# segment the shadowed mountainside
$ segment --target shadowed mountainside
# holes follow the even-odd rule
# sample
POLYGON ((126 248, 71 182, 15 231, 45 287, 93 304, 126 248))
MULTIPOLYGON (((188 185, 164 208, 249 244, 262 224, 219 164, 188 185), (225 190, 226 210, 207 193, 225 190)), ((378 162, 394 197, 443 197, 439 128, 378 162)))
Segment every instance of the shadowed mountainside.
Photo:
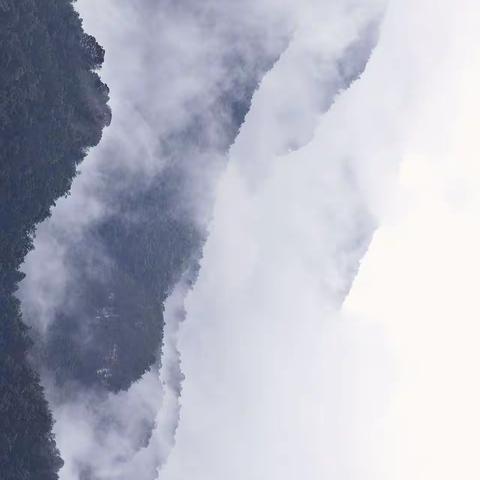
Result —
MULTIPOLYGON (((220 1, 218 11, 187 0, 176 2, 143 0, 135 10, 141 30, 135 33, 142 58, 149 60, 140 67, 147 73, 139 77, 132 92, 135 113, 144 124, 144 131, 152 134, 150 166, 144 171, 146 152, 128 130, 119 132, 115 142, 105 147, 95 159, 96 176, 101 179, 100 185, 90 187, 104 213, 73 236, 54 223, 48 242, 57 242, 63 252, 62 267, 66 273, 66 293, 51 311, 46 330, 38 333, 36 359, 66 392, 86 387, 102 392, 126 390, 155 363, 162 343, 164 302, 179 280, 189 271, 193 281, 210 217, 216 176, 223 168, 228 148, 232 144, 249 109, 253 94, 265 72, 269 70, 287 43, 287 38, 281 40, 273 53, 261 47, 266 35, 259 26, 256 35, 236 27, 224 32, 234 19, 227 19, 220 1), (198 46, 200 58, 191 58, 184 46, 169 45, 168 33, 155 37, 154 33, 174 28, 180 31, 195 29, 201 38, 198 46), (154 85, 168 95, 181 97, 169 116, 169 102, 155 102, 146 94, 146 101, 139 97, 154 85), (192 78, 185 78, 185 73, 177 71, 182 62, 191 64, 192 78), (183 85, 194 80, 199 86, 190 87, 178 94, 183 85), (174 71, 168 81, 162 77, 169 68, 174 71), (130 149, 126 155, 122 144, 126 139, 130 149), (144 41, 145 31, 153 33, 144 41)), ((126 64, 122 69, 124 80, 129 74, 126 64)), ((35 317, 27 321, 36 328, 35 317)), ((113 132, 121 128, 113 123, 113 132)), ((121 98, 122 105, 129 100, 121 98)), ((121 10, 122 2, 115 7, 121 10)))
POLYGON ((58 478, 57 472, 62 464, 52 433, 52 419, 37 375, 29 363, 28 354, 31 343, 27 329, 22 321, 18 300, 13 296, 22 277, 18 268, 33 245, 35 226, 49 216, 56 199, 67 194, 77 170, 88 149, 100 141, 102 130, 110 121, 111 114, 107 106, 108 89, 95 72, 103 62, 104 52, 94 39, 83 31, 81 21, 70 0, 0 0, 0 312, 1 321, 0 338, 0 469, 2 480, 49 480, 58 478))

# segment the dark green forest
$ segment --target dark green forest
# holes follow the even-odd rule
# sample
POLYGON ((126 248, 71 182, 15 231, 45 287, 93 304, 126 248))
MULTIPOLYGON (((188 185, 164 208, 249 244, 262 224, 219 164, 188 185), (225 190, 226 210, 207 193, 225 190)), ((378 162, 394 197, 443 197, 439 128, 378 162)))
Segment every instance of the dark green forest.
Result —
POLYGON ((28 331, 22 321, 19 302, 14 295, 22 275, 18 268, 32 247, 36 225, 50 215, 50 210, 58 198, 67 195, 78 166, 90 148, 100 141, 102 130, 110 122, 111 114, 107 105, 108 89, 96 72, 103 62, 104 52, 93 37, 83 31, 81 21, 70 0, 0 0, 0 318, 0 475, 3 480, 54 480, 62 463, 52 433, 52 418, 36 373, 29 362, 30 339, 28 331))
MULTIPOLYGON (((69 288, 67 298, 56 307, 46 335, 36 345, 35 354, 38 361, 52 373, 57 384, 69 391, 86 387, 101 392, 126 390, 158 360, 163 338, 165 300, 182 277, 194 282, 206 234, 206 227, 199 224, 191 207, 193 185, 198 187, 199 162, 207 147, 212 155, 225 154, 235 138, 249 108, 253 93, 264 71, 270 67, 274 59, 260 61, 247 81, 235 71, 245 65, 244 59, 230 52, 226 60, 232 71, 232 78, 239 80, 218 89, 217 96, 208 111, 193 113, 187 123, 163 138, 159 158, 169 158, 168 164, 156 175, 126 174, 112 161, 102 166, 102 191, 98 194, 109 213, 90 223, 80 237, 63 239, 64 265, 74 288, 69 288), (214 115, 222 119, 223 134, 211 139, 208 117, 214 115)), ((211 187, 206 181, 203 194, 208 195, 211 187)), ((203 174, 209 178, 213 176, 208 170, 203 174)), ((121 154, 110 150, 109 155, 121 154)))
MULTIPOLYGON (((54 375, 58 385, 79 384, 84 387, 113 391, 125 390, 143 375, 157 359, 163 336, 163 312, 165 300, 182 275, 194 265, 202 243, 202 235, 189 216, 181 211, 179 193, 185 190, 185 179, 174 169, 167 169, 143 187, 137 184, 111 195, 117 206, 117 213, 107 216, 91 226, 84 236, 70 244, 64 262, 75 276, 75 289, 69 292, 68 301, 57 308, 44 343, 37 344, 37 357, 54 375)), ((110 180, 116 175, 109 175, 110 180)))

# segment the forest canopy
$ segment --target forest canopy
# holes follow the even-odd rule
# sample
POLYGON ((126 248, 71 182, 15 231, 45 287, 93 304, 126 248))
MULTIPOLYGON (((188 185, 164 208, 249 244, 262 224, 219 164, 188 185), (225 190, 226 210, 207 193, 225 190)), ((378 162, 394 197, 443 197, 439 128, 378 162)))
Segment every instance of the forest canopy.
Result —
POLYGON ((81 21, 70 0, 0 0, 0 316, 2 324, 0 331, 0 471, 3 480, 54 480, 62 464, 52 432, 52 418, 37 374, 29 364, 28 355, 31 342, 21 318, 19 303, 14 294, 22 277, 19 267, 32 245, 36 225, 50 215, 50 210, 58 198, 67 194, 80 163, 89 149, 100 141, 103 128, 110 123, 111 113, 107 105, 109 90, 95 71, 103 64, 104 51, 94 38, 83 31, 81 21))

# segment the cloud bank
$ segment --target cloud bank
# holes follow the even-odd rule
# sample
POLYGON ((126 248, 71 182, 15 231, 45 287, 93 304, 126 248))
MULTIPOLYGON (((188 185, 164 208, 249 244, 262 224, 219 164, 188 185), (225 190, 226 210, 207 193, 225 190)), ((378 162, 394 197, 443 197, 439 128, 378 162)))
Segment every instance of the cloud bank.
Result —
MULTIPOLYGON (((108 52, 104 77, 111 88, 114 119, 99 148, 91 152, 69 198, 59 203, 51 220, 39 229, 35 252, 27 258, 22 300, 26 318, 31 318, 38 338, 46 333, 58 307, 69 302, 78 274, 65 259, 75 241, 102 219, 118 214, 117 194, 132 185, 140 190, 173 164, 184 175, 180 214, 208 235, 197 283, 189 294, 192 279, 182 276, 165 303, 163 345, 159 361, 126 391, 118 393, 55 386, 49 371, 43 376, 55 414, 58 443, 65 460, 62 480, 192 479, 331 479, 476 478, 475 443, 478 391, 475 377, 477 328, 474 284, 478 265, 478 168, 475 160, 478 59, 471 47, 477 42, 478 6, 467 0, 453 6, 447 1, 370 0, 259 2, 210 1, 206 2, 125 2, 81 0, 78 4, 82 16, 108 52), (224 154, 236 134, 235 117, 250 108, 234 145, 224 154), (273 64, 250 102, 245 96, 273 64)), ((106 254, 102 245, 89 243, 82 251, 94 274, 106 254)))
MULTIPOLYGON (((453 6, 447 2, 390 2, 387 11, 378 45, 362 78, 338 98, 329 112, 318 119, 313 141, 292 153, 242 156, 242 148, 255 150, 254 136, 264 125, 254 123, 256 102, 231 153, 232 161, 220 184, 214 219, 197 286, 187 299, 187 321, 183 324, 179 342, 185 377, 177 444, 159 479, 281 478, 377 479, 477 477, 476 446, 478 389, 475 372, 477 339, 475 281, 478 270, 478 223, 477 100, 478 56, 472 49, 477 37, 478 6, 468 1, 453 6), (337 313, 342 294, 347 291, 375 224, 380 225, 344 309, 337 313), (400 163, 400 187, 396 181, 400 163)), ((271 71, 261 88, 269 87, 271 71)))
POLYGON ((349 288, 376 223, 376 214, 365 191, 371 191, 375 185, 370 175, 388 147, 392 164, 383 166, 387 173, 399 157, 390 141, 389 128, 396 129, 401 119, 395 117, 390 105, 371 102, 378 96, 378 85, 384 85, 386 53, 374 52, 363 77, 338 96, 327 114, 324 107, 334 100, 300 103, 298 115, 285 116, 274 100, 279 92, 295 91, 287 72, 294 71, 305 57, 328 59, 312 78, 305 74, 301 79, 315 93, 338 78, 337 70, 349 40, 381 17, 381 5, 362 3, 347 11, 327 7, 317 21, 323 29, 299 31, 289 49, 263 81, 239 137, 230 152, 231 160, 218 188, 215 213, 196 286, 187 299, 187 317, 181 328, 179 345, 185 377, 176 445, 165 467, 159 471, 159 479, 281 478, 368 478, 368 451, 363 446, 368 430, 387 394, 386 379, 390 374, 382 329, 369 327, 346 318, 340 320, 336 312, 349 288), (295 130, 298 117, 310 122, 309 126, 295 130), (376 119, 369 114, 376 108, 383 114, 376 119), (371 137, 373 131, 383 131, 385 136, 371 137))
POLYGON ((389 2, 377 47, 362 78, 337 98, 330 111, 316 120, 314 140, 292 153, 277 156, 274 148, 257 156, 243 156, 241 150, 254 151, 265 125, 253 123, 258 98, 272 85, 275 70, 265 79, 231 155, 233 159, 220 183, 214 218, 197 285, 187 300, 187 318, 181 329, 179 343, 185 377, 177 444, 158 479, 322 478, 331 479, 477 478, 476 450, 479 390, 475 372, 478 361, 478 340, 476 288, 479 226, 477 136, 479 54, 471 47, 477 43, 478 5, 467 0, 458 3, 399 1, 389 2), (380 225, 343 309, 338 309, 376 225, 380 225))
MULTIPOLYGON (((37 250, 26 260, 27 279, 23 289, 23 306, 39 338, 46 333, 58 307, 70 303, 72 292, 82 277, 65 259, 72 245, 78 245, 77 237, 89 239, 80 251, 93 275, 99 275, 107 250, 87 236, 91 226, 114 214, 115 191, 126 188, 134 180, 133 185, 147 183, 175 158, 181 141, 191 141, 189 125, 196 112, 209 111, 213 100, 238 73, 256 78, 258 66, 281 50, 286 38, 295 32, 289 47, 255 99, 255 104, 239 140, 229 154, 234 169, 241 158, 252 192, 268 173, 269 158, 299 149, 312 138, 318 117, 331 106, 338 92, 346 88, 361 73, 375 42, 382 5, 373 1, 366 7, 355 2, 325 2, 320 9, 307 1, 301 8, 293 3, 280 7, 268 3, 256 5, 253 12, 214 2, 210 5, 220 17, 218 35, 208 36, 192 18, 198 12, 179 9, 166 2, 164 10, 136 9, 127 4, 111 6, 85 3, 81 12, 112 57, 122 51, 122 59, 107 60, 105 76, 111 87, 114 120, 100 148, 92 152, 69 198, 59 204, 52 219, 38 231, 37 250), (232 36, 231 25, 243 17, 254 38, 242 38, 232 61, 247 58, 248 72, 223 71, 222 43, 232 36), (151 36, 119 29, 125 23, 148 32, 161 30, 160 50, 151 36), (151 78, 157 79, 160 90, 152 101, 151 78), (213 69, 208 55, 213 52, 221 61, 213 69), (121 183, 112 190, 110 186, 112 174, 121 183), (130 37, 137 39, 132 48, 126 48, 130 37), (139 80, 149 88, 138 91, 139 80), (261 39, 262 51, 253 50, 252 46, 259 45, 261 39), (158 71, 151 55, 158 58, 158 71), (96 32, 111 33, 103 38, 96 32), (317 22, 321 22, 323 29, 317 30, 317 22), (145 59, 137 68, 131 66, 145 59), (178 58, 185 62, 180 69, 178 58)), ((179 413, 180 373, 175 343, 177 322, 182 318, 183 287, 181 283, 167 303, 162 366, 156 365, 127 391, 117 394, 73 387, 58 387, 47 369, 43 375, 56 420, 56 436, 66 464, 60 475, 67 479, 120 479, 138 475, 146 479, 155 477, 157 469, 164 463, 173 444, 179 413)), ((204 122, 206 144, 193 152, 205 172, 189 163, 188 195, 193 209, 192 221, 203 224, 208 221, 208 199, 220 167, 225 161, 219 155, 219 146, 224 144, 226 118, 208 116, 204 122)), ((346 216, 332 227, 340 230, 350 252, 350 234, 356 236, 354 249, 364 249, 372 221, 365 212, 360 212, 359 229, 346 216)), ((357 195, 345 164, 345 173, 332 168, 328 175, 346 192, 353 186, 352 197, 357 195)), ((350 280, 339 277, 331 293, 338 301, 347 289, 350 280)), ((355 265, 342 261, 346 270, 355 269, 355 265)), ((243 281, 240 269, 231 273, 243 281)), ((333 261, 329 275, 337 275, 333 261)), ((224 54, 228 57, 232 46, 231 41, 224 54)), ((326 179, 324 188, 332 187, 326 179)), ((244 242, 240 234, 236 241, 244 242)))

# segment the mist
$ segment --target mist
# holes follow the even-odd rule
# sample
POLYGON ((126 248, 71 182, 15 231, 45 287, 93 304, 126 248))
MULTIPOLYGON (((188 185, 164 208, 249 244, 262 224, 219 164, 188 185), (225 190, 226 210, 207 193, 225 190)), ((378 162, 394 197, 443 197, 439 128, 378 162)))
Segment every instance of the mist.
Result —
POLYGON ((327 1, 321 10, 306 1, 301 10, 294 4, 210 2, 201 7, 188 2, 179 5, 164 1, 160 7, 147 1, 135 7, 126 2, 92 2, 85 0, 76 4, 87 28, 97 36, 108 52, 102 76, 110 85, 113 120, 99 147, 89 153, 69 197, 58 202, 51 218, 38 228, 34 251, 28 256, 22 270, 27 274, 20 291, 23 312, 36 340, 34 355, 56 421, 55 433, 65 464, 60 478, 113 479, 130 478, 133 473, 152 479, 172 448, 179 416, 182 373, 176 348, 177 323, 184 317, 182 299, 194 280, 203 237, 207 236, 217 179, 227 163, 226 151, 234 139, 260 80, 295 38, 286 56, 294 61, 283 74, 292 85, 281 92, 286 98, 273 112, 271 99, 262 110, 265 137, 259 143, 260 149, 274 153, 296 149, 312 137, 314 115, 328 109, 338 91, 348 86, 362 71, 376 37, 376 18, 366 15, 360 7, 351 12, 358 24, 350 21, 350 2, 338 7, 327 1), (162 277, 162 268, 178 263, 170 274, 167 269, 153 305, 158 311, 153 340, 147 335, 122 347, 109 334, 101 338, 96 337, 102 322, 109 325, 122 315, 121 307, 133 318, 141 313, 145 294, 117 289, 127 272, 123 265, 128 259, 119 254, 117 237, 108 232, 124 235, 128 245, 127 255, 146 255, 130 238, 129 231, 143 232, 154 220, 161 223, 157 235, 157 260, 156 275, 162 277), (342 32, 323 33, 325 37, 341 33, 334 42, 320 42, 312 22, 324 14, 335 20, 348 13, 342 32), (140 341, 148 340, 150 346, 158 338, 155 359, 139 357, 145 348, 140 341), (285 127, 306 113, 305 123, 285 137, 285 127), (157 197, 156 220, 141 202, 151 201, 153 191, 157 197), (170 260, 179 244, 194 237, 193 244, 170 260), (147 366, 128 373, 124 370, 140 363, 147 366), (123 369, 111 371, 122 357, 123 369))
POLYGON ((37 343, 33 353, 55 420, 55 434, 65 465, 61 472, 61 479, 123 479, 135 474, 147 479, 154 477, 172 445, 177 421, 181 374, 175 349, 176 324, 182 316, 183 291, 191 284, 211 210, 213 186, 226 161, 225 154, 250 104, 251 96, 263 74, 286 47, 293 25, 282 10, 267 11, 259 3, 228 8, 221 2, 205 4, 144 1, 133 6, 130 2, 96 2, 85 0, 76 4, 84 23, 109 52, 101 76, 109 83, 114 117, 99 147, 89 152, 69 196, 58 201, 51 218, 38 228, 34 249, 22 267, 27 276, 20 289, 23 313, 37 343), (138 331, 138 319, 146 297, 128 289, 118 295, 115 282, 126 273, 122 266, 129 260, 115 252, 113 241, 123 231, 128 234, 122 241, 144 266, 158 259, 155 280, 160 283, 149 296, 152 333, 143 334, 154 355, 132 374, 119 370, 123 384, 108 384, 116 360, 123 357, 124 367, 138 364, 138 354, 146 349, 142 338, 121 349, 115 341, 98 338, 95 322, 112 322, 123 313, 132 329, 123 336, 127 339, 138 331), (149 228, 157 251, 145 252, 128 237, 130 231, 141 233, 149 228), (113 224, 116 235, 105 236, 113 224), (100 362, 91 359, 98 351, 100 362), (77 370, 64 370, 72 364, 77 370))
POLYGON ((475 376, 477 342, 475 280, 478 264, 478 226, 476 138, 478 55, 472 51, 479 8, 469 1, 453 6, 447 2, 390 2, 383 20, 379 42, 359 80, 337 96, 328 113, 315 117, 313 140, 300 137, 293 148, 263 150, 258 156, 252 155, 265 128, 256 109, 271 91, 281 91, 274 74, 288 53, 265 78, 231 153, 231 161, 218 189, 214 218, 197 282, 186 303, 187 317, 181 327, 179 345, 185 379, 176 445, 158 479, 323 478, 331 479, 476 478, 478 469, 475 457, 478 387, 475 376))
POLYGON ((38 227, 34 251, 27 256, 19 297, 37 346, 32 353, 54 415, 56 440, 65 464, 59 475, 62 480, 142 480, 331 479, 478 478, 475 451, 479 390, 475 377, 478 308, 475 295, 479 239, 476 147, 478 59, 475 49, 480 11, 473 0, 416 2, 412 0, 173 1, 79 0, 76 5, 86 27, 107 50, 102 78, 109 86, 113 119, 99 146, 89 152, 69 196, 58 201, 51 218, 38 227), (121 317, 128 328, 112 340, 113 333, 99 337, 97 324, 112 324, 121 317), (81 368, 63 371, 68 356, 74 350, 81 368))
MULTIPOLYGON (((147 2, 139 9, 126 3, 101 4, 86 1, 77 3, 87 28, 96 35, 108 52, 103 75, 110 87, 113 120, 99 147, 90 153, 69 197, 58 202, 51 219, 39 228, 35 250, 23 265, 27 276, 21 291, 24 315, 32 326, 39 345, 48 345, 52 327, 67 313, 84 316, 81 289, 85 279, 101 277, 117 260, 111 257, 108 244, 91 232, 104 222, 121 214, 132 228, 142 228, 144 220, 136 218, 138 211, 118 210, 123 190, 142 191, 173 164, 185 177, 173 215, 207 234, 214 197, 222 204, 222 184, 216 189, 216 180, 228 161, 231 165, 225 176, 241 162, 253 190, 270 174, 265 168, 274 157, 298 150, 312 139, 320 115, 329 109, 338 93, 347 88, 362 72, 376 41, 383 8, 382 3, 324 2, 321 9, 309 2, 277 6, 268 2, 232 9, 220 2, 209 4, 217 21, 213 36, 208 16, 198 21, 194 17, 204 11, 186 3, 183 9, 166 2, 162 10, 147 2), (275 63, 274 70, 262 82, 240 136, 227 158, 225 150, 236 134, 230 115, 217 107, 218 98, 234 93, 241 101, 238 108, 249 110, 249 97, 264 74, 275 63), (192 134, 192 124, 202 132, 192 134)), ((182 372, 176 342, 178 324, 185 316, 182 301, 192 283, 191 264, 170 288, 173 293, 166 302, 156 363, 126 390, 116 393, 80 384, 77 380, 57 384, 55 364, 39 365, 56 422, 55 433, 65 464, 60 478, 113 479, 129 478, 134 474, 146 479, 155 477, 176 442, 175 437, 183 406, 182 372)), ((354 249, 364 250, 373 223, 368 214, 359 208, 359 222, 344 218, 335 227, 343 231, 347 250, 351 250, 349 235, 355 236, 354 249)), ((348 273, 324 296, 333 295, 338 303, 348 288, 355 265, 345 264, 348 273)), ((345 193, 353 186, 347 173, 332 168, 324 186, 330 188, 330 179, 338 183, 345 193)), ((248 250, 249 240, 234 228, 235 241, 248 250)), ((229 213, 229 220, 242 221, 236 205, 229 213)), ((237 268, 229 273, 242 282, 242 268, 237 268)), ((89 331, 78 336, 80 342, 90 340, 89 331)), ((317 307, 328 311, 328 304, 322 301, 317 307)), ((328 284, 321 278, 317 287, 326 288, 328 284)), ((100 311, 113 316, 109 305, 100 311)), ((334 261, 329 267, 334 275, 337 267, 334 261)), ((242 264, 249 256, 238 257, 242 264)), ((167 242, 159 248, 171 248, 167 242)), ((337 248, 330 242, 330 252, 337 248)), ((107 368, 96 370, 102 375, 107 368)))
POLYGON ((389 138, 403 120, 390 106, 379 102, 379 84, 389 95, 389 56, 381 51, 382 36, 377 50, 363 53, 370 61, 358 80, 327 102, 302 102, 298 115, 285 116, 274 100, 278 91, 288 92, 292 82, 286 72, 295 71, 299 61, 316 44, 316 55, 329 58, 322 75, 311 79, 312 101, 317 94, 315 87, 332 81, 331 71, 339 64, 349 37, 382 20, 382 7, 363 3, 347 17, 341 9, 322 12, 317 37, 307 28, 299 31, 286 52, 263 81, 252 102, 252 108, 230 153, 230 162, 217 190, 215 211, 197 282, 186 302, 187 317, 180 329, 179 347, 185 379, 182 390, 180 418, 175 447, 158 479, 282 478, 371 478, 369 461, 375 457, 365 444, 374 421, 385 407, 392 371, 383 329, 340 314, 339 309, 352 281, 380 216, 365 191, 373 197, 383 194, 370 177, 387 148, 391 162, 384 164, 384 179, 393 176, 400 153, 389 138), (312 120, 308 127, 296 130, 298 117, 312 120), (372 139, 371 132, 384 132, 372 139), (372 118, 371 110, 382 114, 372 118), (326 113, 324 104, 333 105, 326 113))

